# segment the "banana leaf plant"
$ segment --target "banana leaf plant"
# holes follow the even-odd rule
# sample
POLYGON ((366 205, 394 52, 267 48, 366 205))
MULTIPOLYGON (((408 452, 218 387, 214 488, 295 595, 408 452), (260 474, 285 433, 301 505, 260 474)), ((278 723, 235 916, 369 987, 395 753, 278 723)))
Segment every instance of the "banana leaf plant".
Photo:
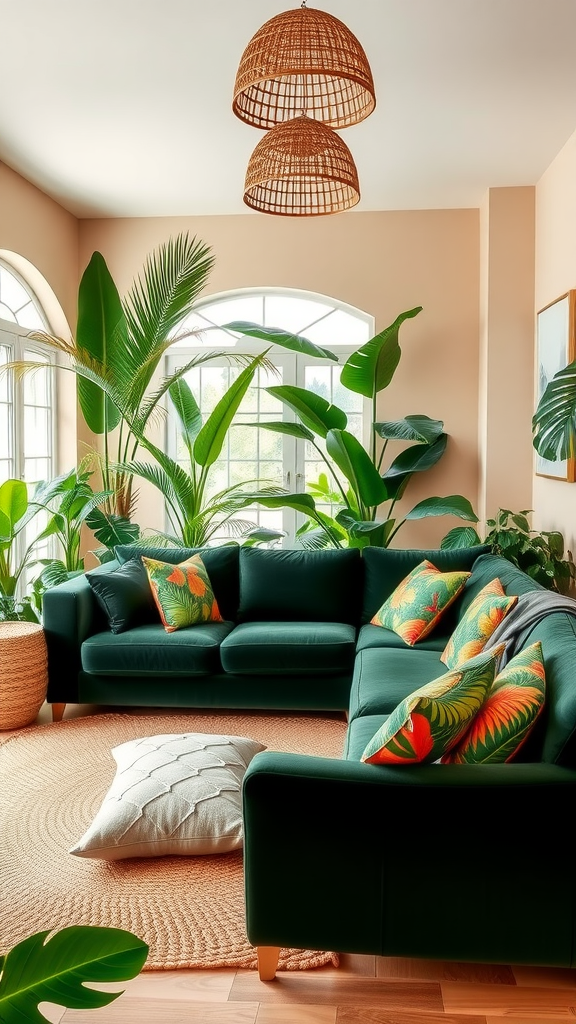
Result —
MULTIPOLYGON (((139 440, 172 382, 192 366, 212 357, 210 353, 196 357, 170 377, 155 383, 157 372, 165 352, 183 334, 176 331, 192 309, 197 298, 207 281, 215 259, 208 246, 184 232, 149 254, 142 271, 122 300, 102 254, 94 252, 79 285, 76 339, 67 340, 41 332, 33 332, 30 337, 43 343, 64 357, 59 364, 77 375, 78 397, 84 419, 92 432, 103 437, 101 464, 104 491, 110 492, 105 511, 114 515, 131 519, 135 503, 131 476, 117 467, 136 457, 139 440)), ((38 363, 27 361, 5 366, 20 373, 37 369, 38 363)))
MULTIPOLYGON (((211 487, 211 471, 218 459, 237 412, 259 368, 266 360, 266 354, 252 358, 233 382, 205 421, 192 391, 186 381, 181 378, 171 384, 168 394, 178 419, 180 435, 185 458, 179 463, 145 437, 141 437, 141 444, 153 458, 153 462, 133 461, 121 467, 123 472, 147 481, 159 490, 165 498, 168 519, 172 533, 159 534, 161 540, 192 547, 203 546, 226 527, 231 536, 249 545, 268 543, 284 535, 256 528, 256 524, 250 519, 239 518, 238 513, 257 503, 269 508, 292 507, 314 517, 314 502, 309 495, 290 495, 282 488, 270 485, 261 487, 258 481, 246 481, 215 493, 211 487)), ((295 345, 290 337, 290 348, 295 345)))
POLYGON ((552 461, 559 461, 576 457, 576 360, 555 374, 546 387, 540 399, 532 420, 534 448, 542 458, 552 461))
POLYGON ((31 935, 0 957, 0 1023, 5 1024, 42 1024, 49 1019, 39 1009, 40 1004, 46 1002, 72 1009, 88 1009, 102 1007, 117 999, 123 992, 103 991, 87 987, 91 983, 121 982, 134 978, 144 966, 148 953, 149 946, 132 933, 120 929, 90 926, 71 926, 52 934, 48 930, 31 935))
MULTIPOLYGON (((342 386, 369 399, 372 407, 372 426, 369 450, 349 431, 346 412, 308 389, 290 386, 274 386, 265 388, 297 418, 295 422, 259 422, 258 427, 291 436, 315 450, 326 469, 317 482, 309 484, 314 510, 313 515, 301 509, 309 517, 298 533, 301 544, 310 547, 333 545, 363 547, 369 545, 387 547, 405 521, 450 514, 474 522, 478 521, 469 501, 463 496, 432 497, 421 501, 400 518, 393 513, 414 474, 431 469, 444 454, 448 438, 442 421, 422 415, 412 415, 393 421, 376 420, 378 395, 391 383, 400 359, 399 331, 403 322, 418 315, 422 307, 416 307, 399 315, 393 323, 353 353, 342 367, 340 382, 342 386), (390 440, 410 444, 383 470, 383 465, 390 440), (319 503, 337 505, 335 515, 328 515, 315 505, 319 503)), ((277 333, 242 322, 227 325, 229 329, 273 342, 277 333)))

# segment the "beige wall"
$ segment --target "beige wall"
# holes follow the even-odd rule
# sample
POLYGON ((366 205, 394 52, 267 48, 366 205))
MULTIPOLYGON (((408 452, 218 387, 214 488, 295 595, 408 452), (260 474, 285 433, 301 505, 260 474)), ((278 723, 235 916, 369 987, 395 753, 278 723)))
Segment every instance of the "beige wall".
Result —
MULTIPOLYGON (((78 221, 55 202, 0 162, 0 255, 14 265, 35 291, 49 319, 51 331, 59 335, 66 335, 75 324, 78 277, 78 221)), ((59 430, 58 470, 63 471, 73 467, 76 460, 76 418, 75 381, 72 374, 60 373, 57 383, 59 430)))
POLYGON ((516 510, 531 508, 532 460, 531 430, 533 373, 534 303, 534 219, 535 191, 533 187, 490 188, 480 212, 480 360, 479 383, 479 429, 480 491, 478 512, 483 520, 495 516, 499 508, 516 510))
MULTIPOLYGON (((381 395, 379 415, 386 419, 420 412, 443 420, 451 437, 446 455, 438 466, 410 484, 406 509, 428 495, 465 494, 476 508, 478 497, 478 348, 479 216, 477 210, 353 213, 303 222, 252 214, 224 217, 81 221, 80 226, 80 266, 84 268, 94 250, 102 251, 121 293, 125 292, 152 248, 185 229, 211 246, 217 261, 205 295, 248 286, 280 286, 306 289, 337 298, 374 315, 377 331, 385 328, 402 311, 421 304, 424 311, 401 327, 402 360, 390 389, 381 395)), ((397 536, 398 545, 433 546, 458 520, 444 518, 406 525, 397 536)), ((158 507, 149 506, 142 518, 149 525, 158 525, 158 507)))
MULTIPOLYGON (((567 291, 576 287, 576 132, 569 140, 537 184, 536 195, 535 309, 540 309, 567 291)), ((533 476, 533 491, 534 524, 540 529, 558 529, 563 532, 567 546, 574 552, 576 548, 576 484, 533 476)))

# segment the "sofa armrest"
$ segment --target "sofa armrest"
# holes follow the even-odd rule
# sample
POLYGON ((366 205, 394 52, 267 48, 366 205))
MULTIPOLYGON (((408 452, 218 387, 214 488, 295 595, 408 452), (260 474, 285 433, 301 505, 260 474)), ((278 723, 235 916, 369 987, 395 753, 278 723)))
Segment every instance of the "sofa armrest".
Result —
MULTIPOLYGON (((98 605, 85 573, 72 579, 48 589, 43 596, 42 620, 48 651, 48 681, 47 702, 52 703, 73 703, 78 701, 78 674, 81 668, 81 644, 89 636, 108 627, 103 613, 98 605)), ((110 572, 120 564, 114 559, 90 571, 101 573, 110 572)))
POLYGON ((543 764, 412 766, 390 767, 264 751, 253 759, 244 779, 245 873, 248 936, 254 945, 289 947, 478 962, 570 964, 572 956, 576 895, 572 857, 562 821, 576 794, 576 771, 543 764))

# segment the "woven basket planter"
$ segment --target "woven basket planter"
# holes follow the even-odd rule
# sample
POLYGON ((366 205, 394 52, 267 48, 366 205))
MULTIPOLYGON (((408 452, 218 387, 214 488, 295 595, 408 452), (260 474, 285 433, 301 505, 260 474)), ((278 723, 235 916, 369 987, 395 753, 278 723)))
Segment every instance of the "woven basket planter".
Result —
POLYGON ((46 696, 47 680, 47 649, 43 630, 40 624, 17 621, 13 622, 0 622, 0 731, 26 726, 35 720, 46 696))

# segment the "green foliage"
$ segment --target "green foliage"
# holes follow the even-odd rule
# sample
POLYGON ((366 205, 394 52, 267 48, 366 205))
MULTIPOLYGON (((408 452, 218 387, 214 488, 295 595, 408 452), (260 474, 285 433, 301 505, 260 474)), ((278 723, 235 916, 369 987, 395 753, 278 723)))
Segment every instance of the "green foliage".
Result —
MULTIPOLYGON (((342 546, 387 546, 406 520, 442 515, 453 515, 476 523, 477 518, 468 500, 462 496, 433 497, 420 502, 399 520, 393 514, 395 504, 403 495, 414 474, 431 469, 444 454, 448 439, 442 422, 423 415, 413 415, 394 421, 376 421, 377 396, 391 383, 400 359, 399 331, 403 322, 416 316, 423 307, 416 307, 399 315, 393 323, 350 356, 342 368, 340 382, 343 387, 372 400, 372 433, 369 452, 348 429, 346 411, 305 389, 286 385, 267 388, 268 393, 283 403, 298 418, 296 423, 263 422, 259 428, 289 435, 313 448, 326 466, 318 481, 308 484, 312 506, 299 505, 307 520, 298 532, 299 539, 305 547, 342 546), (382 466, 390 440, 408 443, 407 447, 396 456, 384 472, 382 466), (334 514, 329 516, 319 505, 333 506, 334 514)), ((274 335, 252 325, 235 323, 234 330, 270 341, 274 341, 274 335)))
POLYGON ((500 508, 496 518, 487 520, 487 531, 483 541, 474 529, 457 527, 449 532, 442 540, 441 547, 451 549, 483 543, 489 544, 493 553, 503 556, 546 588, 568 595, 576 580, 576 566, 570 551, 565 552, 563 535, 558 531, 545 531, 541 533, 531 528, 528 516, 532 515, 532 510, 512 511, 500 508))
POLYGON ((47 931, 34 934, 15 946, 0 959, 0 1021, 4 1024, 21 1024, 25 1021, 35 1024, 44 1024, 47 1018, 38 1010, 40 1002, 48 1002, 73 1009, 86 1009, 106 1006, 123 993, 101 991, 87 987, 87 983, 94 983, 126 981, 136 976, 144 965, 149 947, 135 935, 120 929, 85 926, 72 926, 52 934, 47 931))
POLYGON ((27 528, 39 511, 39 506, 29 501, 27 487, 23 481, 15 479, 8 479, 0 487, 0 620, 16 620, 20 619, 37 622, 38 617, 34 609, 31 595, 19 597, 19 584, 28 568, 34 563, 33 550, 35 542, 47 534, 44 531, 26 544, 25 540, 27 528))

